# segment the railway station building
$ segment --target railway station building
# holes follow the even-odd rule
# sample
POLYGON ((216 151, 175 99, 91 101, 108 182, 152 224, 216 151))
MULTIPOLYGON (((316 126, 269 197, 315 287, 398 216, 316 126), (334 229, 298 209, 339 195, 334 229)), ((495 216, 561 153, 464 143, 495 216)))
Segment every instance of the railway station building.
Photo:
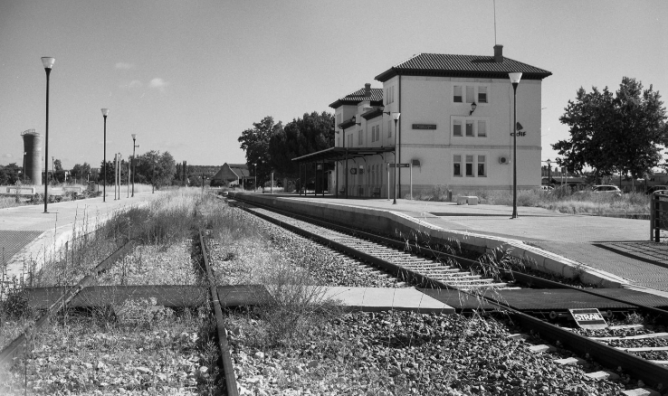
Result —
POLYGON ((292 159, 305 164, 334 162, 335 170, 328 181, 336 195, 347 197, 392 197, 395 180, 393 164, 397 160, 402 166, 396 174, 399 187, 398 197, 407 197, 412 186, 413 193, 449 189, 455 194, 489 190, 511 190, 513 183, 512 161, 517 161, 517 182, 519 190, 539 188, 541 183, 541 83, 551 72, 505 57, 502 45, 496 45, 491 56, 421 53, 384 71, 374 78, 382 84, 382 88, 372 88, 370 83, 330 104, 335 112, 336 135, 334 147, 292 159), (522 77, 517 89, 517 158, 513 158, 513 89, 508 75, 515 72, 522 72, 522 77))

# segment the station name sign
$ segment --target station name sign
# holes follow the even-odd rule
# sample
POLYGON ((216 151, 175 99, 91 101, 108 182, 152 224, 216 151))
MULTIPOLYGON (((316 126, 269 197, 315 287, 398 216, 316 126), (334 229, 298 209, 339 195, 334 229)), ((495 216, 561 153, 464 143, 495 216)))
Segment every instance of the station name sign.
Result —
POLYGON ((402 168, 406 168, 410 167, 410 163, 401 163, 397 164, 393 163, 390 163, 388 164, 390 168, 394 168, 397 167, 402 168))
POLYGON ((417 130, 435 130, 437 129, 437 125, 435 124, 412 124, 412 129, 417 130))

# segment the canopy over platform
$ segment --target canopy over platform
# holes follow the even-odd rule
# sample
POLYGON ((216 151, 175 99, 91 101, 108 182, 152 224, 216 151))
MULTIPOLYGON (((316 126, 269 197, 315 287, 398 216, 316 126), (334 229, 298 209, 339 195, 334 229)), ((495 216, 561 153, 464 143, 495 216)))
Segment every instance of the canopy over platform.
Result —
POLYGON ((320 162, 333 162, 362 157, 374 155, 381 155, 385 153, 390 153, 394 154, 394 147, 359 147, 353 148, 334 147, 291 159, 294 161, 303 163, 320 162))

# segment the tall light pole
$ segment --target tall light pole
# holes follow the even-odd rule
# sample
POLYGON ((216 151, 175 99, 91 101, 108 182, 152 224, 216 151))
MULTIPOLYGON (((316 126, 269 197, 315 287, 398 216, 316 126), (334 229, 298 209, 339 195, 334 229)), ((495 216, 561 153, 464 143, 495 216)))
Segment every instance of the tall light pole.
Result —
POLYGON ((48 199, 48 154, 49 132, 49 91, 50 73, 55 62, 55 58, 51 57, 43 57, 41 58, 46 74, 46 107, 45 148, 45 162, 44 185, 44 213, 48 213, 47 207, 48 199))
POLYGON ((515 219, 518 218, 517 209, 517 116, 516 95, 517 87, 523 74, 520 72, 515 72, 513 73, 509 73, 510 80, 513 87, 514 95, 514 100, 513 105, 514 109, 513 138, 513 210, 512 214, 511 219, 515 219))
POLYGON ((136 167, 135 164, 135 158, 136 158, 135 154, 135 150, 137 146, 136 143, 136 134, 131 134, 133 141, 133 153, 131 165, 132 186, 132 197, 134 197, 134 184, 136 167))
POLYGON ((393 204, 396 204, 398 184, 399 160, 398 154, 399 148, 399 144, 397 124, 400 117, 400 113, 396 112, 391 115, 394 121, 395 129, 395 173, 394 171, 395 179, 395 184, 393 204))
POLYGON ((103 117, 104 121, 103 150, 103 202, 106 202, 106 146, 106 123, 107 117, 109 113, 109 108, 102 108, 101 110, 103 117))
POLYGON ((255 162, 254 165, 254 191, 257 192, 257 162, 255 162))

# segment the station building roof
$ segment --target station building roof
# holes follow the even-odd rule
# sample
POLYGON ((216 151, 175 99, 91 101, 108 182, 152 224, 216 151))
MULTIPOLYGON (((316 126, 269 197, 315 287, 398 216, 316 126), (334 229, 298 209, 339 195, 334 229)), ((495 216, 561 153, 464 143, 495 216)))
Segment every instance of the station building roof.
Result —
POLYGON ((336 147, 332 147, 327 149, 301 156, 292 159, 292 161, 309 163, 316 162, 333 162, 347 159, 345 158, 352 159, 373 155, 381 155, 385 153, 394 153, 394 147, 358 147, 352 148, 336 147))
POLYGON ((419 53, 376 76, 376 80, 384 82, 397 75, 420 76, 465 77, 508 78, 508 73, 515 72, 523 72, 522 79, 541 80, 551 75, 551 72, 502 56, 464 55, 428 53, 419 53))
POLYGON ((365 100, 370 100, 372 106, 381 106, 383 99, 383 88, 370 88, 370 95, 366 97, 366 88, 362 88, 343 97, 338 99, 334 102, 328 106, 335 109, 343 105, 356 105, 365 100))

